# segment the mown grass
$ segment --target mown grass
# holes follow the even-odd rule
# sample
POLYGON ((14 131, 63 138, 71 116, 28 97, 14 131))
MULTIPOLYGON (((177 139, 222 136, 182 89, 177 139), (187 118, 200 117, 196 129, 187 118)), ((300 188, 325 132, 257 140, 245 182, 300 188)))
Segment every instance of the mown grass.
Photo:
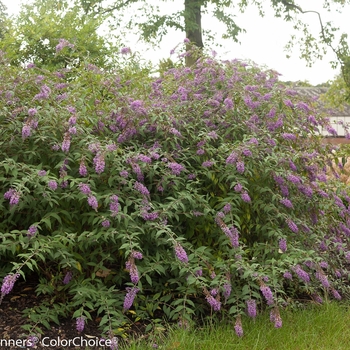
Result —
POLYGON ((244 335, 241 339, 237 337, 233 329, 234 324, 230 322, 214 324, 191 330, 187 330, 170 328, 165 334, 158 329, 158 334, 148 335, 146 339, 135 341, 126 349, 131 350, 138 350, 155 349, 157 344, 158 349, 173 350, 261 350, 283 350, 287 349, 300 350, 310 349, 321 350, 335 350, 350 349, 350 304, 342 303, 328 303, 320 306, 313 305, 302 309, 281 310, 281 316, 283 320, 283 327, 279 329, 274 329, 274 324, 269 321, 269 313, 266 312, 257 317, 255 321, 248 318, 242 318, 244 335))

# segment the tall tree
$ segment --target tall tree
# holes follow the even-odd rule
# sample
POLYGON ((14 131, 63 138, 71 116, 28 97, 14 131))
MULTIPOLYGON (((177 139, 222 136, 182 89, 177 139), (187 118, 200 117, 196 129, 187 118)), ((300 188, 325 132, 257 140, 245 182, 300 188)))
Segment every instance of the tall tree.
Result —
POLYGON ((6 31, 6 21, 7 15, 6 11, 7 9, 6 7, 1 0, 0 1, 0 39, 2 39, 6 31))
POLYGON ((101 15, 87 16, 82 9, 79 1, 57 0, 35 0, 32 2, 23 4, 20 11, 19 15, 13 19, 11 24, 0 40, 0 50, 5 51, 8 58, 13 65, 18 65, 34 62, 36 66, 46 68, 51 70, 64 67, 68 64, 79 65, 81 60, 85 57, 95 60, 97 65, 104 66, 111 52, 108 46, 107 40, 97 33, 97 31, 103 21, 101 15))
MULTIPOLYGON (((287 21, 293 21, 296 29, 300 29, 302 36, 299 41, 302 57, 310 64, 315 58, 319 59, 327 47, 332 49, 336 53, 338 61, 345 67, 346 57, 350 56, 346 40, 347 34, 342 35, 338 45, 334 44, 336 28, 330 23, 323 23, 319 12, 302 7, 308 4, 300 0, 272 0, 268 2, 263 0, 184 0, 184 7, 171 13, 162 14, 154 1, 144 0, 116 0, 112 1, 100 0, 80 0, 84 10, 88 13, 105 13, 116 14, 133 7, 133 15, 128 25, 132 28, 136 27, 145 41, 161 40, 163 35, 167 33, 168 28, 174 28, 185 32, 188 39, 199 48, 203 48, 203 35, 202 14, 209 12, 227 27, 222 37, 238 41, 239 34, 245 30, 236 23, 234 14, 245 11, 248 6, 257 6, 260 15, 264 17, 264 7, 269 6, 273 8, 276 17, 282 17, 287 21), (311 33, 304 14, 312 13, 318 17, 320 25, 319 36, 315 38, 311 33)), ((350 4, 350 0, 318 0, 323 3, 323 7, 329 10, 335 7, 339 7, 350 4)), ((187 66, 192 63, 191 57, 186 57, 187 66)), ((163 3, 176 4, 173 0, 166 1, 162 0, 163 3)))

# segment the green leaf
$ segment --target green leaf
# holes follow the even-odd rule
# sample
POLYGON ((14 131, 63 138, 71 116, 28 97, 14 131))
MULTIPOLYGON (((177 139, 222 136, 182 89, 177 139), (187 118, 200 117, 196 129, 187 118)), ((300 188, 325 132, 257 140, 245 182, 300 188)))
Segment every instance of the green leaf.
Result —
POLYGON ((152 280, 150 276, 149 275, 145 275, 145 277, 150 286, 152 286, 152 280))

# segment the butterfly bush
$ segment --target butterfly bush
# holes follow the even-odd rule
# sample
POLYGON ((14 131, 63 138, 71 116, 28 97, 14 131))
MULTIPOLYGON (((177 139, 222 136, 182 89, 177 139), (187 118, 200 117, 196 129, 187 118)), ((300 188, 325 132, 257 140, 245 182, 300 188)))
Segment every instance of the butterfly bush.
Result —
POLYGON ((153 76, 151 67, 141 65, 135 53, 123 56, 113 70, 102 70, 88 62, 82 62, 81 67, 54 72, 10 66, 4 54, 0 56, 2 83, 0 92, 1 152, 0 168, 1 300, 8 297, 18 277, 37 281, 36 291, 50 300, 26 321, 36 325, 62 310, 76 319, 78 332, 92 319, 91 312, 100 314, 101 335, 113 339, 113 331, 136 317, 146 319, 159 315, 168 321, 187 322, 192 318, 218 313, 236 320, 235 329, 238 336, 243 336, 244 314, 253 317, 264 308, 269 308, 276 328, 283 326, 279 309, 300 296, 309 295, 311 300, 325 293, 337 300, 348 296, 350 220, 350 197, 347 189, 341 182, 327 174, 337 150, 321 143, 321 130, 332 130, 318 108, 317 102, 303 98, 280 82, 277 73, 237 60, 223 62, 205 55, 190 68, 179 65, 153 76))

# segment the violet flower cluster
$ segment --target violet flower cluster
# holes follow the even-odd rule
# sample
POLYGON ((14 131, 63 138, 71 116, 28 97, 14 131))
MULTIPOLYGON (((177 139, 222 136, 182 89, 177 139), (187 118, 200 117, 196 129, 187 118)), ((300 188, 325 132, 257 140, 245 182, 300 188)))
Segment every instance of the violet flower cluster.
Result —
POLYGON ((76 319, 76 329, 79 333, 83 331, 85 326, 85 317, 83 316, 81 316, 76 319))
POLYGON ((93 161, 95 170, 97 174, 101 174, 104 171, 105 167, 105 163, 104 154, 102 152, 98 152, 94 158, 93 161))
POLYGON ((6 192, 4 194, 4 198, 8 200, 11 207, 12 207, 18 204, 19 202, 20 197, 20 193, 16 190, 11 188, 6 192))
POLYGON ((270 321, 274 323, 275 328, 281 328, 282 326, 282 321, 279 310, 276 306, 275 308, 270 311, 270 321))
POLYGON ((145 196, 149 196, 150 194, 149 190, 141 183, 137 181, 136 180, 134 187, 135 189, 143 195, 145 196))
POLYGON ((27 231, 27 237, 30 238, 34 237, 34 236, 37 232, 37 226, 33 225, 31 225, 27 231))
POLYGON ((139 280, 139 275, 137 267, 135 264, 135 262, 133 257, 132 254, 126 262, 126 269, 129 270, 130 278, 131 282, 135 284, 137 284, 139 280))
POLYGON ((63 284, 67 285, 71 280, 73 276, 73 273, 70 271, 68 271, 65 276, 63 280, 63 284))
POLYGON ((260 287, 260 291, 261 291, 266 300, 268 305, 273 305, 274 303, 273 293, 269 287, 262 283, 260 287))
POLYGON ((306 283, 308 283, 310 282, 310 278, 309 274, 300 267, 300 265, 296 265, 294 268, 294 272, 298 275, 298 277, 306 283))
POLYGON ((279 248, 284 254, 287 250, 287 240, 282 238, 282 239, 279 240, 279 248))
POLYGON ((119 199, 117 195, 112 195, 110 198, 110 206, 111 216, 113 217, 117 216, 117 215, 119 211, 119 199))
POLYGON ((174 248, 176 257, 182 262, 187 264, 188 262, 188 257, 186 252, 182 246, 178 243, 177 243, 174 248))
POLYGON ((83 159, 80 163, 79 170, 79 172, 80 176, 85 177, 88 175, 88 171, 84 161, 83 159))
POLYGON ((58 185, 56 181, 54 180, 49 180, 48 182, 48 186, 51 190, 55 191, 57 189, 58 185))
POLYGON ((139 292, 139 289, 135 287, 127 287, 126 290, 127 291, 126 295, 124 299, 123 308, 125 311, 130 309, 133 303, 137 293, 139 292))
POLYGON ((227 282, 223 285, 223 295, 225 299, 225 302, 227 302, 227 301, 230 296, 232 291, 232 287, 231 283, 227 282))
POLYGON ((16 274, 10 274, 5 276, 2 283, 1 290, 0 305, 4 296, 10 293, 12 290, 16 281, 19 277, 20 276, 19 273, 14 273, 16 274))
POLYGON ((257 316, 256 301, 254 299, 250 299, 246 301, 247 311, 247 315, 252 318, 254 318, 257 316))
POLYGON ((167 164, 170 169, 172 174, 175 175, 180 175, 181 171, 185 170, 185 167, 182 165, 175 162, 171 162, 167 164))
POLYGON ((208 294, 206 297, 207 302, 208 302, 213 309, 215 311, 219 311, 221 308, 221 303, 218 299, 213 297, 212 295, 208 294))
POLYGON ((241 318, 239 315, 236 319, 236 320, 234 328, 235 332, 238 337, 242 337, 244 334, 242 326, 241 318))

